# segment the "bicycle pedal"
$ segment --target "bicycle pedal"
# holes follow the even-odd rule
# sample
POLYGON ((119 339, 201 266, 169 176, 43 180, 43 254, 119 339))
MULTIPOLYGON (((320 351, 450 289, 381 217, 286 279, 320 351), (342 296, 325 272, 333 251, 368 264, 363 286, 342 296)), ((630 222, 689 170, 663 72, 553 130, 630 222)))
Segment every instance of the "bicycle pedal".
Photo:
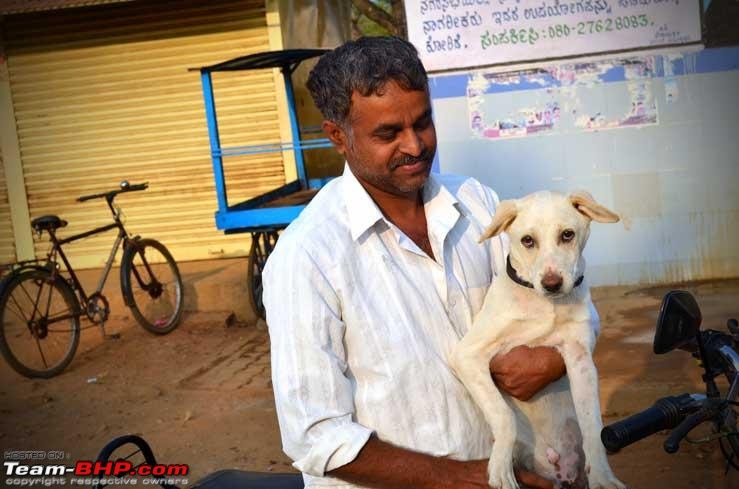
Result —
POLYGON ((106 333, 104 336, 105 339, 110 340, 117 340, 121 338, 121 334, 119 333, 109 333, 111 334, 106 333))

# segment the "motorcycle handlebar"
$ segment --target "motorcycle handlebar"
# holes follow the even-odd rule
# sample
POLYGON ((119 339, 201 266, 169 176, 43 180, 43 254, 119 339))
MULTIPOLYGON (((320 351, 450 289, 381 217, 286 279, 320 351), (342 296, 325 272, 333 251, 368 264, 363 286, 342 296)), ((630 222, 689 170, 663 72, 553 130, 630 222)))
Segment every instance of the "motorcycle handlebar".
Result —
POLYGON ((679 450, 680 443, 691 430, 706 420, 714 418, 720 412, 720 402, 710 402, 709 402, 696 411, 688 416, 673 431, 663 445, 665 451, 670 454, 675 453, 679 450))
POLYGON ((659 400, 651 407, 630 417, 603 428, 601 435, 601 440, 608 451, 616 453, 622 448, 662 430, 671 429, 681 424, 688 415, 699 410, 702 404, 701 395, 684 394, 683 395, 666 397, 659 400))

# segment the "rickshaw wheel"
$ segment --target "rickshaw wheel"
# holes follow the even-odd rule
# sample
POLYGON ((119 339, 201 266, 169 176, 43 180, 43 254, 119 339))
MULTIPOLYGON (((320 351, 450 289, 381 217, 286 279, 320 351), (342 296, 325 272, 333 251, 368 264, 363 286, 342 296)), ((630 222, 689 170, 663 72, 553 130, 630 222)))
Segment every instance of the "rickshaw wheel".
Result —
POLYGON ((279 235, 276 230, 270 230, 251 233, 252 240, 247 267, 247 294, 251 303, 252 309, 258 318, 265 319, 265 310, 262 298, 263 287, 262 286, 262 275, 267 259, 274 248, 279 235))

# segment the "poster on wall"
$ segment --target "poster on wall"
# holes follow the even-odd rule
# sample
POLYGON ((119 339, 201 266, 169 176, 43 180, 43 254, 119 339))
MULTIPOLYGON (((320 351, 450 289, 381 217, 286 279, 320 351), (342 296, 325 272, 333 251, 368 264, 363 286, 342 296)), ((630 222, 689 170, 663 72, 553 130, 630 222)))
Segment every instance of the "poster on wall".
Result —
POLYGON ((616 51, 629 49, 693 43, 701 41, 700 0, 405 0, 409 39, 417 48, 428 71, 439 71, 616 51))

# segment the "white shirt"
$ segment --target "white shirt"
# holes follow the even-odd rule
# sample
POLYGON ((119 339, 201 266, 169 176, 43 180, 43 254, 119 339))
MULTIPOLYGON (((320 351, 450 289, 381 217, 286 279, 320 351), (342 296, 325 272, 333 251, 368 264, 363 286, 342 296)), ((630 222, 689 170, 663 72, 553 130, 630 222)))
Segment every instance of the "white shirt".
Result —
POLYGON ((472 178, 431 174, 422 192, 430 240, 436 262, 387 219, 347 167, 343 175, 327 184, 281 236, 263 271, 264 297, 271 340, 272 379, 284 450, 304 476, 307 487, 357 488, 335 478, 324 477, 324 473, 353 461, 373 431, 381 440, 416 451, 463 460, 489 458, 492 446, 491 432, 480 411, 447 364, 447 355, 469 328, 498 269, 504 273, 507 243, 499 237, 477 244, 477 240, 491 220, 498 200, 495 193, 472 178))

